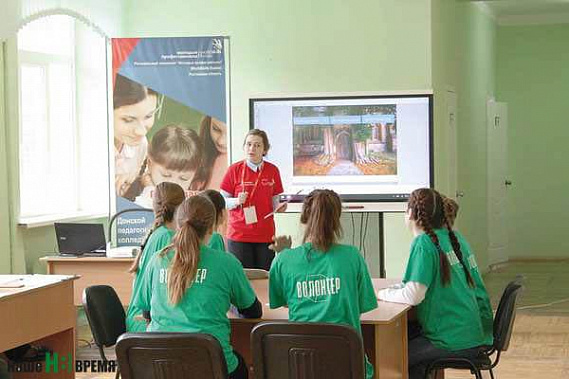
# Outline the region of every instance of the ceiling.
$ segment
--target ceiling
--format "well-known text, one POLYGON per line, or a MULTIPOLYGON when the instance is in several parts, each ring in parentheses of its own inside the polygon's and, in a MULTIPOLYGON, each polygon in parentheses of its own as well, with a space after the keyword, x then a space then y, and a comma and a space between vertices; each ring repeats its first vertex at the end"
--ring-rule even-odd
POLYGON ((569 22, 569 0, 488 0, 477 2, 481 4, 496 17, 499 23, 509 23, 522 24, 526 23, 530 24, 541 23, 569 22))

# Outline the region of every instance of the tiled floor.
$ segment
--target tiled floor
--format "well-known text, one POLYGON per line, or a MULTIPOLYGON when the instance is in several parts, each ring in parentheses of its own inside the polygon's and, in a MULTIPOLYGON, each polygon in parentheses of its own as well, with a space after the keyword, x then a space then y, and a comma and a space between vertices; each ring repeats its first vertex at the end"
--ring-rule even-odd
MULTIPOLYGON (((569 260, 550 262, 515 262, 504 265, 487 274, 484 279, 495 308, 505 285, 517 275, 523 275, 525 290, 518 304, 518 312, 510 348, 503 356, 496 370, 496 377, 500 379, 569 379, 569 260)), ((78 358, 87 359, 97 359, 99 355, 96 346, 88 347, 87 341, 91 338, 85 315, 81 313, 78 319, 78 358)), ((473 378, 468 372, 448 370, 444 376, 448 379, 473 378)), ((77 378, 88 379, 114 378, 113 374, 77 374, 77 378)), ((108 349, 109 357, 115 356, 113 350, 108 349)))

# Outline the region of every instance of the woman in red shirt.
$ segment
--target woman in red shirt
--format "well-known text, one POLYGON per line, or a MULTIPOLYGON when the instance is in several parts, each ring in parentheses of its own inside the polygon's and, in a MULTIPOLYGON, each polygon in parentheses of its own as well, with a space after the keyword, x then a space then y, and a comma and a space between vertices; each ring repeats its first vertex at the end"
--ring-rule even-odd
POLYGON ((267 135, 263 130, 252 129, 246 135, 243 147, 246 155, 246 159, 233 164, 228 169, 222 181, 220 188, 226 200, 229 211, 229 222, 226 236, 228 251, 232 252, 241 262, 245 268, 259 268, 268 270, 274 257, 274 252, 268 248, 272 241, 275 231, 273 214, 275 210, 282 212, 286 206, 279 207, 279 196, 283 191, 282 183, 278 167, 263 159, 270 147, 267 135))

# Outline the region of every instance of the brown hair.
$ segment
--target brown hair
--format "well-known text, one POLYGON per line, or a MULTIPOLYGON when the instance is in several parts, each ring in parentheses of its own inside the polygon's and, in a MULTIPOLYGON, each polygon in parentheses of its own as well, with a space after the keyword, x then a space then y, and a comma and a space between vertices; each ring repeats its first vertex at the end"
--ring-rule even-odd
POLYGON ((442 196, 436 190, 428 188, 421 188, 412 192, 409 198, 408 204, 408 208, 411 212, 409 217, 428 235, 438 251, 441 274, 441 279, 443 286, 449 285, 451 279, 450 270, 450 265, 446 256, 441 247, 437 236, 433 229, 439 229, 446 226, 448 231, 452 247, 463 269, 468 283, 470 287, 474 287, 474 283, 469 271, 463 260, 460 244, 447 219, 445 212, 442 196))
POLYGON ((152 233, 159 227, 165 224, 165 223, 173 221, 176 208, 184 201, 185 195, 184 190, 177 184, 169 182, 164 182, 157 185, 154 191, 153 198, 154 221, 141 246, 140 251, 129 270, 129 273, 138 273, 141 258, 147 243, 152 233))
POLYGON ((215 220, 215 209, 211 201, 204 196, 196 195, 188 198, 178 207, 175 217, 178 226, 178 230, 173 239, 173 243, 162 251, 161 255, 163 256, 172 249, 175 249, 175 254, 169 268, 168 287, 168 294, 170 303, 174 304, 178 304, 181 300, 185 292, 191 285, 196 275, 200 258, 200 241, 212 230, 215 220))
POLYGON ((169 125, 160 129, 152 138, 151 142, 148 147, 148 157, 151 161, 160 165, 169 170, 179 171, 196 170, 202 162, 202 148, 199 138, 194 130, 182 127, 178 125, 169 125))
POLYGON ((340 221, 341 211, 341 201, 337 193, 331 190, 323 189, 325 190, 313 190, 304 200, 300 220, 301 223, 306 225, 303 242, 311 242, 316 249, 323 252, 328 251, 331 247, 342 235, 342 229, 340 221))
POLYGON ((441 195, 443 199, 443 203, 444 211, 445 214, 448 227, 452 228, 454 225, 457 215, 459 208, 459 204, 453 199, 443 195, 441 195))
POLYGON ((265 156, 270 148, 270 145, 268 137, 265 131, 258 129, 252 129, 247 132, 247 133, 244 139, 243 145, 244 147, 248 136, 257 136, 261 138, 263 142, 263 156, 265 156))
POLYGON ((214 206, 216 215, 215 221, 215 225, 218 226, 222 216, 224 210, 226 206, 225 198, 221 194, 221 193, 217 191, 212 189, 207 190, 203 191, 199 194, 204 196, 210 200, 214 206))
POLYGON ((217 148, 211 137, 212 117, 210 116, 204 116, 200 123, 200 131, 199 135, 203 148, 203 154, 202 163, 196 173, 191 186, 195 190, 202 190, 210 180, 215 160, 220 153, 217 148))
POLYGON ((117 74, 115 80, 113 95, 113 110, 124 106, 133 105, 143 101, 147 96, 159 96, 155 91, 124 76, 117 74))

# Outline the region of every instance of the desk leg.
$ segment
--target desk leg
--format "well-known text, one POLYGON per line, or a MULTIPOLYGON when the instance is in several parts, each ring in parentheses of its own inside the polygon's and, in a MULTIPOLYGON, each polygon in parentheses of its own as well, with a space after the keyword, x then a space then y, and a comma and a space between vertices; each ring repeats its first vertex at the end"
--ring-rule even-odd
MULTIPOLYGON (((403 315, 389 324, 377 324, 373 325, 373 349, 370 345, 369 339, 366 345, 366 351, 374 353, 368 356, 374 366, 375 372, 375 378, 384 379, 408 379, 408 362, 407 321, 406 314, 403 315)), ((369 331, 364 336, 371 337, 369 331)))

